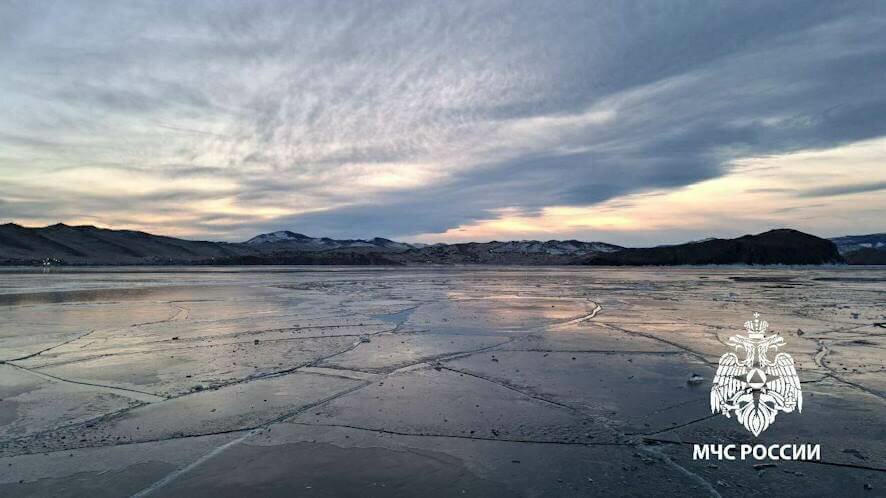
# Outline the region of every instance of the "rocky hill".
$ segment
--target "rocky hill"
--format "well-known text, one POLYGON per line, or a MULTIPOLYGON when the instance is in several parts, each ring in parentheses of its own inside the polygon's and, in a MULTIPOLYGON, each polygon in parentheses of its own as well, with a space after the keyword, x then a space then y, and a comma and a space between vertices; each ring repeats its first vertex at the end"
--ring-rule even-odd
POLYGON ((688 265, 743 264, 759 265, 774 264, 826 264, 843 262, 835 244, 831 241, 791 229, 778 229, 754 235, 747 235, 733 239, 708 239, 701 241, 675 245, 646 248, 632 248, 610 253, 593 255, 583 259, 580 263, 587 265, 688 265))
POLYGON ((25 227, 11 223, 0 225, 0 264, 35 264, 47 259, 62 263, 71 264, 125 265, 134 264, 162 264, 208 262, 256 253, 247 246, 218 242, 185 240, 171 237, 160 236, 138 231, 101 229, 93 226, 71 226, 59 224, 39 228, 25 227))

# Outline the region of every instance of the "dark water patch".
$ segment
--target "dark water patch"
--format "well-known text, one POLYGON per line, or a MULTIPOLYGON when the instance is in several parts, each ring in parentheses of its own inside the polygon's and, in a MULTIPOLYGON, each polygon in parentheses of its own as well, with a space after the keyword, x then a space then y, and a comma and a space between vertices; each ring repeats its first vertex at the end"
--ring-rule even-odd
POLYGON ((886 282, 886 277, 817 277, 812 279, 818 281, 841 282, 886 282))
POLYGON ((174 465, 158 462, 148 462, 131 465, 118 471, 104 471, 82 472, 67 476, 55 478, 45 478, 34 481, 0 484, 0 496, 17 497, 90 497, 95 498, 128 496, 144 488, 174 469, 174 465))
POLYGON ((867 346, 877 346, 878 344, 872 341, 867 340, 863 339, 857 339, 859 340, 854 340, 846 344, 852 345, 867 346))
POLYGON ((481 478, 469 471, 461 460, 447 454, 416 450, 404 451, 375 447, 364 448, 352 447, 345 448, 325 443, 301 442, 274 446, 237 445, 169 484, 160 494, 171 496, 209 497, 213 498, 251 496, 276 497, 305 496, 321 497, 474 496, 494 497, 501 496, 514 496, 514 492, 501 484, 481 478))
POLYGON ((0 400, 0 428, 5 428, 19 419, 18 409, 20 405, 19 402, 7 399, 0 400))
POLYGON ((731 276, 730 279, 737 282, 755 282, 778 283, 791 282, 797 277, 791 276, 731 276))
POLYGON ((401 325, 406 322, 416 309, 412 307, 393 313, 372 315, 373 318, 396 326, 401 325))
POLYGON ((96 289, 61 291, 33 292, 17 294, 0 294, 0 306, 30 305, 41 304, 58 304, 79 302, 118 301, 136 301, 159 296, 167 297, 172 293, 179 293, 196 294, 201 287, 195 286, 162 286, 160 287, 101 289, 96 289))

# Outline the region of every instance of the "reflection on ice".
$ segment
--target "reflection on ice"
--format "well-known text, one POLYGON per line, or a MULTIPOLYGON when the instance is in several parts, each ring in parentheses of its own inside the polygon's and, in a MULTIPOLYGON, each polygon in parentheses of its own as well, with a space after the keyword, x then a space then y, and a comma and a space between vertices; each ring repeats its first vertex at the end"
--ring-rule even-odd
MULTIPOLYGON (((692 372, 709 380, 726 341, 755 310, 763 312, 774 330, 787 338, 806 394, 803 413, 762 434, 760 442, 816 438, 825 459, 839 465, 805 472, 807 484, 835 490, 877 481, 886 455, 882 425, 885 387, 882 293, 886 270, 860 268, 797 269, 417 268, 348 268, 160 268, 64 269, 47 273, 7 269, 0 271, 0 450, 13 472, 0 477, 0 494, 16 494, 19 462, 37 453, 100 455, 108 470, 134 476, 132 459, 108 456, 152 442, 151 462, 177 462, 173 441, 191 439, 190 448, 225 434, 247 434, 243 444, 267 445, 269 452, 303 452, 302 442, 322 440, 339 447, 385 447, 393 463, 396 452, 443 452, 461 472, 479 472, 503 491, 514 481, 541 494, 554 494, 565 479, 579 495, 594 481, 640 490, 647 485, 698 484, 662 461, 663 455, 701 477, 712 471, 690 461, 680 442, 733 440, 747 437, 707 409, 708 385, 685 382, 692 372), (643 468, 644 484, 627 478, 643 468)), ((77 473, 76 465, 55 461, 40 474, 47 484, 77 473)), ((754 476, 752 468, 719 468, 716 481, 741 483, 754 476)), ((774 490, 796 475, 784 473, 760 485, 774 490)), ((240 478, 257 486, 262 474, 247 472, 240 478)))

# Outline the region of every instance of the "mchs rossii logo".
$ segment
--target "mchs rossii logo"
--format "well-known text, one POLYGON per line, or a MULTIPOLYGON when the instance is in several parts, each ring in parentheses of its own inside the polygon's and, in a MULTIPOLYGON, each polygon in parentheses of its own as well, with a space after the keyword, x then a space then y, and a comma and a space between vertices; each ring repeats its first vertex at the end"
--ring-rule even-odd
POLYGON ((723 413, 727 418, 734 415, 739 423, 756 436, 767 429, 774 421, 778 412, 802 412, 802 395, 800 382, 795 369, 793 357, 784 352, 776 352, 784 343, 784 339, 776 334, 765 336, 769 323, 760 319, 758 313, 754 313, 754 319, 744 323, 748 336, 736 335, 731 337, 728 344, 737 350, 743 350, 744 358, 740 359, 736 353, 730 352, 721 356, 711 391, 710 404, 713 413, 723 413), (775 352, 773 360, 767 357, 771 349, 775 352))
MULTIPOLYGON (((736 350, 721 356, 710 394, 710 406, 712 413, 719 413, 728 418, 733 417, 756 437, 772 425, 779 412, 802 412, 802 390, 793 359, 789 354, 777 351, 786 342, 777 333, 767 336, 768 322, 760 319, 759 313, 754 313, 753 318, 743 324, 748 336, 738 335, 732 336, 727 343, 736 350)), ((767 458, 774 460, 820 460, 820 446, 811 444, 737 445, 732 444, 702 445, 695 444, 693 452, 693 459, 708 459, 713 455, 719 459, 733 460, 737 457, 743 460, 749 457, 759 460, 767 458)))

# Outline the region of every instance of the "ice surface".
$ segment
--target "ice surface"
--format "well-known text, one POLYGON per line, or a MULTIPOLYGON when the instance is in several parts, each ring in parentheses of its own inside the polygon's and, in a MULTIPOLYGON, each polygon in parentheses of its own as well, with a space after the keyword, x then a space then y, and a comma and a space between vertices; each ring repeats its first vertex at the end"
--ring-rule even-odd
POLYGON ((0 443, 0 495, 124 496, 144 490, 156 495, 265 495, 372 496, 423 495, 530 496, 609 494, 764 495, 793 496, 815 489, 825 496, 886 490, 886 425, 884 353, 886 346, 886 270, 874 268, 315 268, 269 268, 127 268, 0 271, 0 443), (710 380, 729 339, 755 311, 760 311, 796 361, 804 392, 803 414, 783 414, 757 439, 731 419, 711 415, 708 404, 710 380), (822 463, 782 462, 757 470, 750 462, 692 462, 691 443, 821 443, 822 463), (705 378, 701 383, 686 382, 693 374, 705 378))

